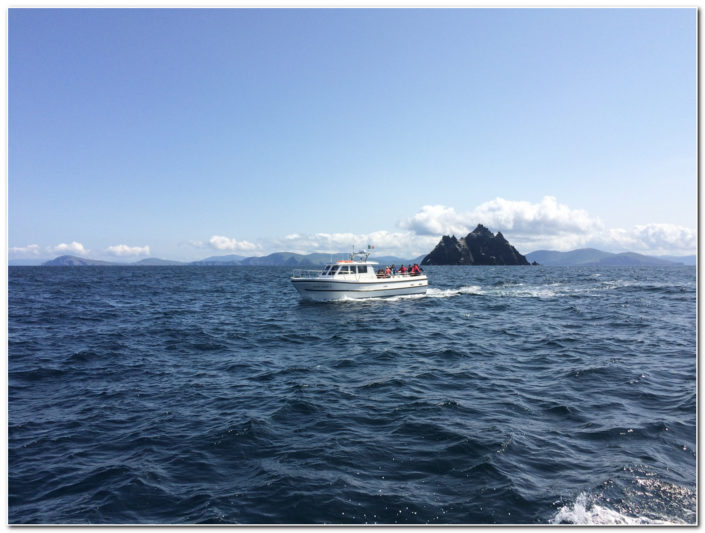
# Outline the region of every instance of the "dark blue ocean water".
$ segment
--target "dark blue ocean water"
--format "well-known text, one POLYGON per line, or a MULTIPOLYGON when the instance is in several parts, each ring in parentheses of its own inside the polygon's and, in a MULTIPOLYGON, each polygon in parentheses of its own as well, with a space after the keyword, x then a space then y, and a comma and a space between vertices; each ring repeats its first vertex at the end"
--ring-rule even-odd
POLYGON ((695 523, 696 514, 696 268, 428 267, 430 286, 428 296, 332 303, 303 303, 288 281, 289 269, 260 267, 9 267, 9 523, 202 523, 287 524, 434 523, 457 524, 516 523, 695 523))

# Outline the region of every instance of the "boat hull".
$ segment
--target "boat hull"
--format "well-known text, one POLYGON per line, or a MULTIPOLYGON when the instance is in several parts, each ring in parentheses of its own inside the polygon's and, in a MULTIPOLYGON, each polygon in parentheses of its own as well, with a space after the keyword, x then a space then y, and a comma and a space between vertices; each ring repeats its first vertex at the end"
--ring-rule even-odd
POLYGON ((291 281, 297 290, 304 299, 315 301, 325 301, 387 297, 391 296, 425 294, 428 286, 428 281, 425 275, 398 280, 387 279, 371 282, 347 281, 335 281, 324 279, 300 279, 292 278, 291 281))

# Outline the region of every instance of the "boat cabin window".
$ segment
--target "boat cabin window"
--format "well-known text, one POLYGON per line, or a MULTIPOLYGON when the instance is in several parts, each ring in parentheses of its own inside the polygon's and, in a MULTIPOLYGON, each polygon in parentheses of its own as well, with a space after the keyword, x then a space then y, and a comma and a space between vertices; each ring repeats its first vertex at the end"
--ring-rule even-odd
POLYGON ((334 275, 337 270, 338 270, 339 266, 340 265, 333 265, 328 273, 328 275, 334 275))
POLYGON ((329 266, 325 266, 323 269, 322 273, 320 274, 325 275, 326 275, 331 267, 329 266))
POLYGON ((346 274, 350 273, 350 266, 348 265, 342 265, 344 266, 340 266, 339 273, 340 274, 346 274))
POLYGON ((363 274, 363 273, 367 273, 367 265, 358 265, 357 268, 358 273, 363 274))

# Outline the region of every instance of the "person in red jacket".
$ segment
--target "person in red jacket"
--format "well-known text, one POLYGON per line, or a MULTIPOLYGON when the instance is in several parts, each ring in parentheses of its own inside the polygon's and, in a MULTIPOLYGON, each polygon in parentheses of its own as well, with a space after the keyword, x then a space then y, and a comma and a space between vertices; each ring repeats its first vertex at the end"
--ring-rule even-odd
POLYGON ((407 274, 408 270, 406 266, 402 264, 402 265, 399 270, 402 275, 403 275, 407 274))

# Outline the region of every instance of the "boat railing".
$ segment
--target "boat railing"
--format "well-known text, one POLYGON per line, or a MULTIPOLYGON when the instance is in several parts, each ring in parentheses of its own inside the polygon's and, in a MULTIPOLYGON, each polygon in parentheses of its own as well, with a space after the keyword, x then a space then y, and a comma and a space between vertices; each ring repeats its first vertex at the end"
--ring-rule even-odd
POLYGON ((416 273, 406 272, 402 272, 398 271, 394 273, 387 275, 383 269, 379 269, 376 274, 377 278, 392 278, 407 277, 411 277, 426 276, 423 272, 416 273))
POLYGON ((305 279, 318 278, 321 274, 321 270, 313 270, 295 269, 292 274, 292 278, 301 279, 305 279))

